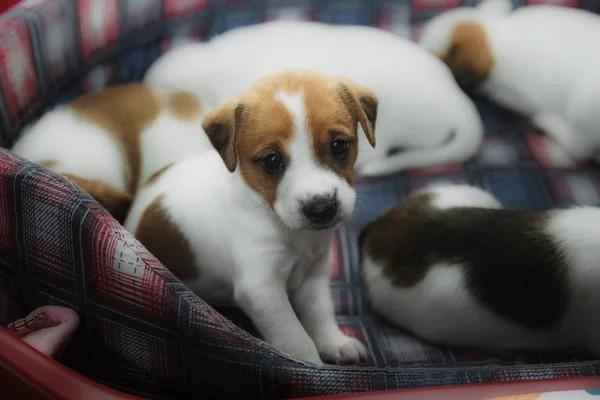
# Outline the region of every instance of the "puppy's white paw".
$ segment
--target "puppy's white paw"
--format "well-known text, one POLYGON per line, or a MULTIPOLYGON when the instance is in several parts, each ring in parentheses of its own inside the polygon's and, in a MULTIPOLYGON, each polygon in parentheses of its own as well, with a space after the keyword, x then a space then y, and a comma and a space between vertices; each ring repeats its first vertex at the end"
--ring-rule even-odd
POLYGON ((314 364, 321 367, 324 363, 321 359, 320 355, 317 348, 315 344, 312 340, 308 341, 298 340, 294 342, 286 341, 273 343, 274 346, 290 355, 291 355, 300 359, 314 364))
POLYGON ((321 358, 317 351, 313 351, 314 348, 315 350, 314 345, 310 351, 301 352, 303 353, 298 357, 301 359, 312 363, 318 366, 322 366, 324 363, 321 358))
POLYGON ((359 340, 344 335, 340 335, 333 340, 331 340, 319 346, 318 345, 319 353, 323 361, 330 364, 345 365, 352 365, 368 359, 369 355, 367 348, 359 340))

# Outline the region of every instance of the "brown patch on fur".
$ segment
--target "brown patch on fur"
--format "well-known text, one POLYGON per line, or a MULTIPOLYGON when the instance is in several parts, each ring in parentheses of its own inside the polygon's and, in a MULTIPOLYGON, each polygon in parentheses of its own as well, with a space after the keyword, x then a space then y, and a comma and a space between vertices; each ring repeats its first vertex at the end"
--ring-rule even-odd
POLYGON ((189 243, 178 226, 170 218, 163 207, 162 202, 164 194, 157 197, 147 206, 142 215, 136 230, 135 237, 160 261, 180 280, 184 281, 198 279, 199 273, 193 252, 189 243))
POLYGON ((545 232, 550 217, 546 213, 469 207, 460 207, 441 210, 430 205, 434 194, 421 192, 410 196, 375 221, 363 231, 362 249, 383 268, 384 273, 396 287, 411 288, 424 278, 433 264, 458 263, 464 266, 465 282, 468 289, 478 302, 505 319, 529 329, 545 329, 557 327, 567 309, 568 301, 565 268, 561 255, 552 237, 545 232))
POLYGON ((240 170, 244 179, 248 185, 263 196, 268 203, 273 207, 277 196, 277 189, 282 176, 269 174, 264 171, 260 163, 260 159, 268 154, 271 149, 277 150, 283 158, 285 164, 289 164, 289 155, 287 149, 287 144, 291 139, 294 133, 294 121, 292 116, 281 101, 266 102, 259 107, 254 104, 244 103, 244 110, 240 111, 238 120, 243 122, 240 134, 237 138, 240 170))
POLYGON ((172 94, 169 99, 169 108, 172 115, 176 118, 182 121, 188 121, 198 117, 203 108, 198 98, 187 92, 179 91, 172 94))
POLYGON ((133 193, 137 187, 141 165, 140 142, 140 135, 146 126, 155 120, 160 112, 160 104, 152 89, 147 85, 139 83, 132 83, 108 87, 98 92, 86 95, 73 101, 70 106, 84 117, 110 132, 114 137, 117 144, 121 146, 128 162, 128 170, 125 177, 130 192, 133 193))
POLYGON ((496 62, 489 43, 488 36, 484 28, 479 22, 473 21, 465 21, 457 24, 452 31, 450 41, 451 45, 447 54, 441 58, 449 67, 453 73, 458 83, 464 88, 471 89, 475 87, 485 80, 496 62))
POLYGON ((151 185, 167 170, 175 163, 169 163, 158 170, 151 175, 146 181, 143 185, 143 187, 147 187, 151 185))
POLYGON ((339 175, 344 177, 350 185, 354 187, 354 166, 358 153, 358 123, 360 123, 371 145, 375 147, 375 127, 378 103, 377 97, 368 89, 348 80, 336 85, 334 89, 327 95, 323 96, 323 90, 319 87, 309 87, 304 93, 304 98, 309 128, 312 135, 313 152, 318 160, 339 175), (345 157, 337 160, 331 153, 331 143, 339 137, 349 140, 351 144, 349 151, 345 157))
POLYGON ((37 164, 39 165, 46 168, 51 168, 55 166, 58 162, 55 160, 42 160, 37 164))
POLYGON ((267 174, 261 167, 259 159, 275 149, 284 157, 284 163, 288 163, 287 145, 295 133, 295 118, 277 95, 282 92, 292 95, 302 89, 304 104, 307 114, 307 126, 312 134, 313 150, 317 159, 353 184, 354 177, 353 168, 357 153, 357 124, 361 122, 370 142, 374 145, 374 129, 378 99, 371 91, 348 80, 310 71, 290 70, 285 72, 265 76, 248 89, 229 99, 205 117, 203 127, 213 145, 221 155, 228 169, 233 172, 239 163, 242 175, 248 185, 261 194, 269 204, 273 206, 281 176, 267 174), (339 134, 352 141, 352 147, 346 160, 342 162, 334 160, 331 155, 331 142, 339 134))
POLYGON ((121 223, 123 223, 132 202, 132 198, 130 194, 115 188, 103 181, 94 179, 85 179, 69 173, 62 173, 62 175, 70 179, 78 185, 108 211, 115 219, 121 223))

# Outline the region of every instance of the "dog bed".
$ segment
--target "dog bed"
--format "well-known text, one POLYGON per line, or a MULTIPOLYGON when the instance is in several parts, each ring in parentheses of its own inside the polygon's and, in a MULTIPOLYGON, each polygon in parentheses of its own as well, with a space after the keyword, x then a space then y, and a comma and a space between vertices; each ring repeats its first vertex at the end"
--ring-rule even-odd
MULTIPOLYGON (((486 136, 481 153, 468 163, 358 182, 360 204, 355 215, 340 228, 332 243, 332 292, 340 325, 367 345, 373 357, 367 365, 352 367, 327 366, 318 370, 286 355, 247 332, 251 329, 246 318, 230 310, 215 311, 181 284, 168 270, 83 191, 66 179, 17 157, 8 150, 21 131, 44 111, 77 96, 116 83, 140 80, 151 63, 165 51, 181 42, 204 40, 237 26, 284 18, 315 20, 332 23, 374 25, 406 37, 416 37, 421 23, 439 11, 460 5, 461 0, 156 0, 134 1, 104 0, 27 0, 0 16, 0 259, 0 325, 5 325, 41 306, 55 305, 73 308, 81 318, 80 328, 61 361, 79 374, 119 390, 149 398, 285 398, 433 386, 597 376, 600 371, 600 361, 577 350, 557 353, 487 353, 473 349, 451 349, 427 343, 376 318, 369 308, 357 271, 357 235, 362 226, 414 189, 436 182, 471 182, 492 191, 508 208, 543 209, 579 203, 600 204, 600 172, 590 165, 574 163, 542 133, 536 131, 520 118, 478 99, 477 104, 485 122, 486 136)), ((545 1, 600 11, 596 0, 545 1)), ((515 0, 516 4, 545 2, 515 0)), ((474 0, 461 1, 469 6, 474 0)))

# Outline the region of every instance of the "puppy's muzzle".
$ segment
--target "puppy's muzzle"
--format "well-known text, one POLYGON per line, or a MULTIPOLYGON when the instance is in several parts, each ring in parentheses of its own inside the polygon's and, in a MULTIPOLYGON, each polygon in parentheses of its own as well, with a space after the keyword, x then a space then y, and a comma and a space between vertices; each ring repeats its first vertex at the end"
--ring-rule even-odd
POLYGON ((310 201, 303 202, 302 207, 302 212, 307 219, 312 222, 319 225, 327 225, 333 220, 337 213, 338 207, 337 193, 332 196, 314 196, 310 201))

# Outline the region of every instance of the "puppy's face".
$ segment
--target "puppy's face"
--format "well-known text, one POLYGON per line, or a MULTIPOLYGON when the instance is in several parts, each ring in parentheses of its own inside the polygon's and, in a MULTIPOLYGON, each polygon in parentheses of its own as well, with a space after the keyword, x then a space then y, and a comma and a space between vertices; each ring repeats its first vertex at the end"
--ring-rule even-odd
POLYGON ((238 168, 247 185, 262 196, 285 225, 293 229, 325 229, 333 227, 353 213, 355 203, 354 166, 358 150, 358 140, 368 139, 373 147, 375 143, 374 132, 378 101, 371 91, 348 80, 308 71, 287 71, 264 77, 245 91, 231 98, 204 118, 203 127, 217 151, 221 154, 228 169, 232 172, 238 168), (365 138, 359 138, 364 132, 365 138))

